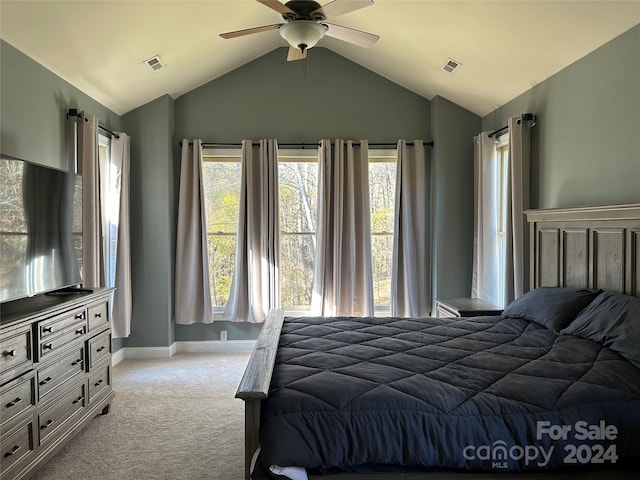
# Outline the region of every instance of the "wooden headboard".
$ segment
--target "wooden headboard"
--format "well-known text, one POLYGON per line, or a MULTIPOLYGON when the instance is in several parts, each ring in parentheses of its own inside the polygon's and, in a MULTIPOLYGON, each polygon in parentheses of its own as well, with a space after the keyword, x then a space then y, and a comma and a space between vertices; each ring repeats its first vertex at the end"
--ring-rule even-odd
POLYGON ((615 291, 635 296, 640 296, 640 204, 633 204, 555 209, 527 210, 525 214, 530 226, 530 288, 549 286, 584 287, 615 291))

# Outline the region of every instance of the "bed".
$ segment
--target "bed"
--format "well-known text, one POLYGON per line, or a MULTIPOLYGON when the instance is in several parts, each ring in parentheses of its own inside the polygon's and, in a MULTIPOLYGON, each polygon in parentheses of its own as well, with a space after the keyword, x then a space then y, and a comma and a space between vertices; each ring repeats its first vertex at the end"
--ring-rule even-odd
POLYGON ((554 472, 593 470, 607 477, 614 468, 616 477, 636 468, 640 452, 640 204, 567 209, 533 210, 526 213, 530 226, 530 292, 507 307, 501 316, 462 319, 344 318, 285 318, 279 309, 269 314, 236 395, 245 401, 245 446, 246 478, 250 478, 252 459, 256 478, 274 466, 292 467, 289 476, 332 473, 334 478, 428 478, 520 472, 529 479, 531 474, 554 472))

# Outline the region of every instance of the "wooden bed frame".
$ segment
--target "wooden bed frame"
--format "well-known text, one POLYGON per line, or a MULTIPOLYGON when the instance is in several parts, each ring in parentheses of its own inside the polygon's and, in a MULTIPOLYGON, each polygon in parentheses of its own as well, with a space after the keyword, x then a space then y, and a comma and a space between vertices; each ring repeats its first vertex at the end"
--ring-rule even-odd
MULTIPOLYGON (((525 214, 530 226, 530 289, 545 286, 560 287, 585 287, 616 291, 635 296, 640 296, 640 203, 634 204, 556 209, 527 210, 525 214)), ((259 445, 260 413, 261 400, 267 398, 281 330, 284 319, 284 310, 278 309, 270 312, 264 325, 235 396, 245 401, 245 479, 249 480, 252 457, 259 445)), ((505 477, 505 473, 494 472, 478 473, 449 473, 435 472, 414 474, 339 474, 328 477, 332 480, 355 480, 373 477, 377 480, 406 479, 417 480, 421 479, 436 480, 469 479, 505 477)), ((566 473, 518 473, 518 477, 523 479, 584 478, 612 478, 612 472, 580 472, 566 473)), ((615 478, 623 478, 625 472, 615 470, 615 478)), ((629 478, 637 478, 638 471, 628 472, 629 478)))

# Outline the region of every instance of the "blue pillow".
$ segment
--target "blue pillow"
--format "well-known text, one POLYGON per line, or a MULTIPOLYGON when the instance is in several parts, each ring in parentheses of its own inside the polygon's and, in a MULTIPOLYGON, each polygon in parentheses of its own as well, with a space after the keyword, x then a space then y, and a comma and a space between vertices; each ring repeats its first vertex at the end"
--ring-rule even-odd
POLYGON ((602 291, 583 288, 557 287, 541 287, 530 291, 518 298, 506 307, 502 314, 502 318, 518 318, 527 320, 548 328, 558 333, 570 324, 584 308, 590 304, 602 291))
POLYGON ((579 316, 566 328, 559 333, 577 336, 582 338, 589 339, 602 344, 617 352, 640 369, 640 298, 613 292, 604 292, 579 314, 579 316))

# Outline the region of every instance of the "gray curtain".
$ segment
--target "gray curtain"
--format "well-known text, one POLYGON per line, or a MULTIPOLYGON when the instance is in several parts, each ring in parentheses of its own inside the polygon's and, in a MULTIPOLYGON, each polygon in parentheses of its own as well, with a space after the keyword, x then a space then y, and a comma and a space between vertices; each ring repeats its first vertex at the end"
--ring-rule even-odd
POLYGON ((208 323, 213 321, 208 267, 205 201, 202 172, 202 141, 184 139, 182 145, 181 171, 179 192, 175 279, 175 316, 177 324, 208 323))
POLYGON ((507 238, 512 240, 507 242, 505 290, 506 305, 524 293, 528 277, 528 264, 525 260, 525 256, 528 249, 528 236, 525 231, 526 225, 523 212, 530 208, 530 128, 536 124, 534 120, 524 120, 522 116, 508 118, 509 136, 509 164, 507 198, 507 238))
POLYGON ((130 233, 130 210, 129 206, 130 180, 130 136, 120 131, 117 138, 112 137, 110 146, 111 156, 111 163, 117 171, 117 190, 119 194, 115 200, 118 204, 116 243, 115 276, 114 283, 115 289, 112 308, 112 338, 124 338, 130 336, 132 303, 131 290, 130 233))
POLYGON ((104 256, 102 241, 104 233, 102 228, 101 199, 105 193, 101 190, 100 171, 98 156, 98 129, 99 125, 97 117, 81 113, 78 119, 78 151, 81 155, 80 162, 82 178, 83 198, 83 282, 84 286, 89 288, 105 286, 104 256))
POLYGON ((528 239, 523 212, 530 207, 530 127, 535 125, 535 120, 524 120, 522 116, 508 118, 509 137, 507 179, 506 245, 504 254, 496 250, 498 225, 497 205, 499 201, 497 197, 497 156, 495 142, 486 131, 475 138, 475 201, 473 273, 472 284, 472 296, 488 300, 498 305, 506 305, 523 294, 527 286, 528 270, 525 256, 528 249, 528 239), (499 278, 497 266, 499 262, 505 262, 504 278, 499 278), (499 286, 503 286, 504 292, 503 299, 498 294, 499 286))
POLYGON ((130 138, 124 133, 119 133, 118 138, 112 137, 110 143, 111 158, 100 158, 98 147, 99 122, 96 116, 81 113, 78 117, 69 117, 70 122, 68 155, 71 167, 76 167, 82 175, 83 201, 83 285, 89 288, 106 287, 117 287, 111 300, 113 337, 118 338, 130 336, 131 310, 130 232, 129 223, 129 172, 130 138), (107 245, 112 246, 115 251, 108 251, 107 245), (108 243, 107 238, 113 241, 108 243))
POLYGON ((394 223, 393 253, 391 287, 391 312, 392 316, 411 317, 430 316, 431 307, 430 236, 430 171, 422 140, 416 140, 409 146, 405 140, 399 140, 397 147, 397 162, 394 223))
POLYGON ((316 315, 329 316, 370 316, 374 314, 373 295, 373 284, 371 268, 371 236, 368 173, 368 143, 363 139, 358 146, 351 141, 336 140, 332 149, 330 140, 321 140, 319 151, 319 163, 317 251, 312 302, 312 310, 316 315))
POLYGON ((229 299, 222 318, 229 321, 264 322, 270 309, 280 307, 279 288, 279 262, 278 149, 277 140, 262 140, 256 144, 249 140, 244 140, 242 144, 241 161, 241 181, 235 264, 229 299))
POLYGON ((500 282, 505 280, 498 278, 499 271, 498 266, 503 260, 499 258, 500 254, 496 240, 498 233, 498 196, 499 190, 497 181, 498 165, 496 146, 495 140, 489 136, 489 132, 483 132, 474 138, 474 227, 472 297, 487 300, 500 306, 504 300, 499 293, 500 282))

